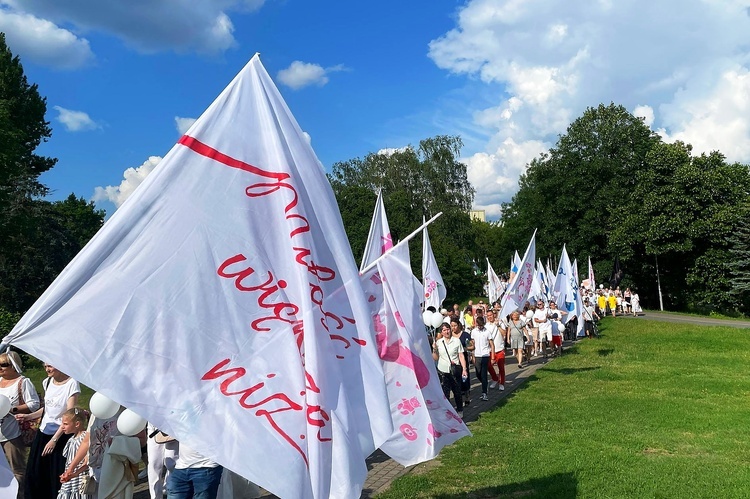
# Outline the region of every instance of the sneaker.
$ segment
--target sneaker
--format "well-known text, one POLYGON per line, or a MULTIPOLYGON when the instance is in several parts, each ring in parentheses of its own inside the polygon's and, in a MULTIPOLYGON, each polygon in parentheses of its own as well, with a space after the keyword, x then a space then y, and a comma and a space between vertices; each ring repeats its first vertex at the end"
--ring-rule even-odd
POLYGON ((518 364, 518 369, 522 369, 523 368, 522 364, 518 364))
POLYGON ((490 383, 489 388, 491 389, 495 389, 493 388, 497 387, 498 383, 495 381, 494 381, 490 383))
POLYGON ((463 411, 457 411, 457 414, 459 418, 463 419, 463 411))
POLYGON ((483 393, 480 398, 480 400, 484 401, 488 401, 488 397, 486 393, 483 393))
POLYGON ((504 391, 505 389, 504 385, 499 383, 498 388, 500 391, 504 391))

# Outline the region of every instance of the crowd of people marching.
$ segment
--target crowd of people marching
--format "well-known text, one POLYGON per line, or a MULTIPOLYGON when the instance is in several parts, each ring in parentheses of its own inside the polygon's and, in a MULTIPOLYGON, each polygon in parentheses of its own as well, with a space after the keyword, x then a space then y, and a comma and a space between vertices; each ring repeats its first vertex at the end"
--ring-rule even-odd
POLYGON ((505 378, 506 350, 517 362, 520 370, 535 357, 561 354, 563 340, 578 340, 578 321, 583 320, 582 337, 591 337, 597 335, 596 321, 605 316, 630 315, 636 316, 642 313, 638 294, 629 288, 622 292, 618 286, 613 289, 602 287, 596 290, 581 288, 583 308, 579 317, 567 317, 568 311, 560 309, 556 302, 539 299, 527 302, 521 310, 516 310, 505 317, 500 317, 501 306, 499 301, 491 304, 469 302, 463 311, 457 303, 450 309, 441 309, 444 320, 431 339, 432 353, 446 398, 453 396, 459 417, 463 417, 463 407, 471 401, 471 366, 481 385, 480 401, 488 401, 488 390, 493 389, 505 390, 505 378))
POLYGON ((0 394, 10 399, 10 410, 0 421, 0 442, 11 470, 19 485, 17 499, 63 499, 132 498, 135 483, 147 473, 151 499, 162 499, 169 489, 169 498, 218 497, 248 498, 259 496, 257 487, 150 426, 134 436, 123 436, 118 428, 118 418, 126 408, 120 407, 110 418, 98 418, 79 406, 80 386, 78 382, 48 363, 44 366, 48 377, 43 382, 43 401, 39 396, 31 380, 23 375, 23 362, 18 352, 8 351, 0 354, 0 394), (139 478, 139 465, 142 460, 147 466, 139 478))

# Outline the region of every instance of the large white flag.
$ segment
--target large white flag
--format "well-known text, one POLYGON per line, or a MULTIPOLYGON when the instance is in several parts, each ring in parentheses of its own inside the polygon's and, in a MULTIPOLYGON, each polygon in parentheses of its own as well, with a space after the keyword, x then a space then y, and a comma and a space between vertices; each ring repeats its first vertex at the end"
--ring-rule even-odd
POLYGON ((360 271, 362 271, 373 262, 393 246, 391 233, 387 219, 382 197, 382 190, 379 190, 369 233, 360 267, 360 271))
POLYGON ((488 296, 490 304, 494 303, 500 299, 503 293, 503 284, 492 267, 488 258, 487 257, 488 273, 487 271, 489 285, 488 286, 488 296))
POLYGON ((509 283, 513 282, 520 268, 522 263, 517 250, 516 250, 512 259, 511 260, 509 279, 509 283))
POLYGON ((362 276, 362 282, 370 305, 374 323, 379 354, 382 360, 391 408, 394 432, 381 449, 404 467, 431 459, 437 455, 441 448, 470 433, 449 402, 444 396, 432 356, 429 341, 424 329, 420 307, 420 295, 411 284, 412 280, 408 244, 401 243, 376 262, 377 266, 362 276))
POLYGON ((577 278, 574 274, 570 260, 564 244, 557 272, 555 283, 553 290, 553 299, 559 308, 567 312, 563 322, 565 323, 573 317, 580 315, 579 303, 577 278))
POLYGON ((504 318, 512 312, 516 310, 521 310, 528 299, 535 273, 535 239, 536 229, 530 241, 523 258, 518 268, 518 272, 515 279, 510 284, 502 300, 502 307, 499 317, 504 318))
POLYGON ((581 291, 578 285, 579 279, 578 266, 577 257, 573 262, 572 266, 573 278, 572 282, 574 286, 575 301, 576 313, 578 314, 577 331, 576 336, 585 336, 584 325, 584 317, 587 313, 584 309, 581 291))
POLYGON ((146 180, 54 282, 4 340, 52 364, 87 385, 126 406, 187 445, 281 497, 309 498, 358 497, 367 474, 365 458, 392 434, 390 410, 370 314, 332 190, 310 145, 256 55, 179 141, 146 180))
POLYGON ((424 297, 423 300, 425 309, 432 305, 438 312, 447 294, 443 281, 432 250, 426 226, 423 230, 422 274, 423 278, 424 297))

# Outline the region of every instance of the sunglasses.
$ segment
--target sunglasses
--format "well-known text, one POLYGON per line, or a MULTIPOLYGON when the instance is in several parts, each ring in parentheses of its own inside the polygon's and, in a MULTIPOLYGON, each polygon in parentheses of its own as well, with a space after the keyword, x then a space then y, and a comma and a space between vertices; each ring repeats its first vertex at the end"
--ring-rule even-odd
POLYGON ((11 364, 9 363, 0 363, 0 367, 2 368, 6 368, 11 367, 11 364))

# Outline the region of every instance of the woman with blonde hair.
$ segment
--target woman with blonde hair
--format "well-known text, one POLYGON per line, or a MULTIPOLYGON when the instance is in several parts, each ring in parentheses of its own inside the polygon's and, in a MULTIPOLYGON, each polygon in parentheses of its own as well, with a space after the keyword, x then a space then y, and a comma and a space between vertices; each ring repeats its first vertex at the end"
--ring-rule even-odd
MULTIPOLYGON (((13 351, 7 351, 0 354, 0 395, 6 396, 11 402, 10 412, 0 420, 0 442, 10 467, 19 484, 23 484, 23 479, 26 467, 26 445, 23 438, 20 425, 15 418, 15 414, 26 414, 36 411, 40 406, 40 401, 37 393, 30 379, 21 375, 22 369, 22 361, 18 353, 13 351)), ((23 497, 23 489, 19 487, 18 499, 23 497)))

